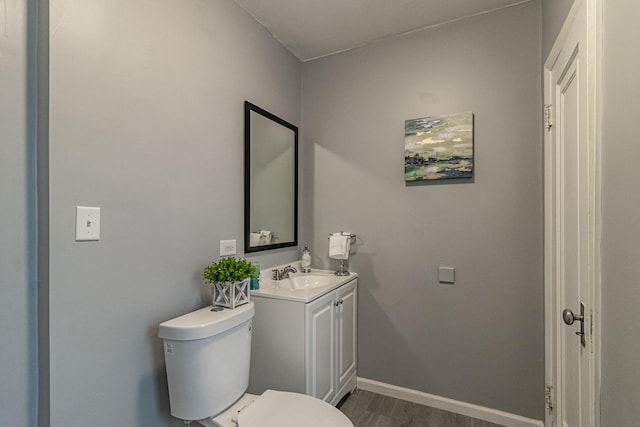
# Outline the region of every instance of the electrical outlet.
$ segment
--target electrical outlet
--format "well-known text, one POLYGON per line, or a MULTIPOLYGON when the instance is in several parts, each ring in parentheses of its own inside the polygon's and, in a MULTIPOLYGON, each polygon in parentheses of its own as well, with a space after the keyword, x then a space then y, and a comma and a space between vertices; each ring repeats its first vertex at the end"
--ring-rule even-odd
POLYGON ((226 256, 235 255, 236 253, 236 241, 235 239, 233 240, 221 240, 220 243, 220 256, 226 256))

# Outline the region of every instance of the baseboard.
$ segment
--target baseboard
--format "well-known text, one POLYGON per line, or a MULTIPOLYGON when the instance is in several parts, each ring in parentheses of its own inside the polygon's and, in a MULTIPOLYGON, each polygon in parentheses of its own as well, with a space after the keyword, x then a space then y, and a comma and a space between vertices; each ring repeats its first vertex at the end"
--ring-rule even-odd
POLYGON ((501 425, 508 427, 544 427, 543 421, 532 419, 509 413, 485 407, 459 401, 414 390, 396 386, 364 378, 357 377, 357 388, 400 399, 467 416, 501 425))

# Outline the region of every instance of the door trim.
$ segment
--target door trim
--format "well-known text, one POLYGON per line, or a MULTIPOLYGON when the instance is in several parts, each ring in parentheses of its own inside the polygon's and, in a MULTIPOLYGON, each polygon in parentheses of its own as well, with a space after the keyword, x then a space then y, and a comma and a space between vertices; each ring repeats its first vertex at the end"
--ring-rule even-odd
MULTIPOLYGON (((544 104, 554 103, 550 96, 549 71, 557 60, 570 28, 583 4, 587 9, 587 70, 589 89, 588 123, 590 152, 589 179, 589 193, 590 207, 589 234, 590 258, 589 263, 590 291, 592 300, 590 348, 592 352, 593 370, 592 408, 594 427, 600 427, 601 345, 602 341, 601 320, 601 226, 602 222, 601 201, 601 184, 602 178, 601 157, 602 89, 602 58, 603 40, 602 33, 603 11, 603 0, 575 0, 566 20, 544 64, 544 104)), ((553 297, 553 271, 552 266, 554 255, 552 243, 555 239, 551 225, 554 192, 551 166, 551 145, 554 127, 549 130, 544 130, 544 148, 545 260, 544 286, 545 290, 545 385, 554 387, 551 393, 553 403, 556 404, 555 364, 555 350, 556 344, 553 340, 553 318, 559 312, 553 297)), ((553 426, 554 414, 545 408, 545 427, 553 426)))

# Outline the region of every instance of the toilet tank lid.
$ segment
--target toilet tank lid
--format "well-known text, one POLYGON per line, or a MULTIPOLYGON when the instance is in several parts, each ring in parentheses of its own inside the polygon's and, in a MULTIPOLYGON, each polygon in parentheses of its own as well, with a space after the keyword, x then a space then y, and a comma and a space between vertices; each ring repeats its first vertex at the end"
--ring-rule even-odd
POLYGON ((160 338, 180 341, 195 340, 201 339, 213 336, 239 325, 251 319, 254 315, 254 302, 250 302, 234 309, 224 309, 220 311, 213 311, 211 306, 198 310, 164 322, 159 325, 158 335, 160 338))

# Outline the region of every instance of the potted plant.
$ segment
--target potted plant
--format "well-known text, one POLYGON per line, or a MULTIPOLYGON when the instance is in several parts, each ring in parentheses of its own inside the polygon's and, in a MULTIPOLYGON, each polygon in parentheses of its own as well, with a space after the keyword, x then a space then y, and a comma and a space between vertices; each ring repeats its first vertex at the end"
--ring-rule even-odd
POLYGON ((205 267, 202 275, 205 282, 212 284, 213 306, 219 306, 233 309, 238 306, 245 304, 249 302, 249 285, 251 276, 257 274, 256 267, 245 259, 237 259, 234 257, 226 257, 205 267))

